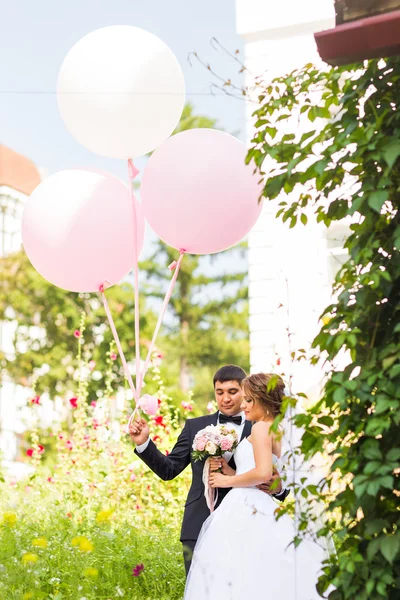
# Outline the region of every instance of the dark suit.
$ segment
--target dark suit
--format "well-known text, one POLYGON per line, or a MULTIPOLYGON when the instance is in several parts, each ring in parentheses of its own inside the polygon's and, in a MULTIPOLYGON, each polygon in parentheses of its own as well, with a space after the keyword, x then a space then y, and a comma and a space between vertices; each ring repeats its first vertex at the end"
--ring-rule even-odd
MULTIPOLYGON (((196 434, 209 425, 217 425, 219 411, 213 414, 187 420, 183 429, 175 445, 170 454, 166 456, 159 451, 154 443, 150 440, 148 447, 141 453, 135 452, 150 468, 156 474, 165 481, 173 479, 177 476, 190 464, 192 469, 192 483, 186 501, 180 537, 181 542, 192 551, 204 521, 209 517, 210 511, 206 503, 204 495, 204 485, 202 479, 204 461, 194 462, 191 455, 193 441, 196 434)), ((218 488, 217 507, 231 488, 218 488)), ((252 423, 246 421, 243 428, 241 439, 250 435, 252 423)), ((185 565, 187 572, 191 561, 191 555, 185 554, 185 565)), ((284 500, 287 494, 283 492, 280 496, 275 496, 280 500, 284 500)), ((232 456, 230 466, 235 469, 236 467, 232 456)))

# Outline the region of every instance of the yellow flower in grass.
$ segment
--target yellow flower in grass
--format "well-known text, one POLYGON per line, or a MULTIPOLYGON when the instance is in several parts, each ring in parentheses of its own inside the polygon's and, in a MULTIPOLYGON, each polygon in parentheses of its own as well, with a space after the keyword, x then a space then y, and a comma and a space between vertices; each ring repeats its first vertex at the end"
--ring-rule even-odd
POLYGON ((47 540, 45 538, 41 537, 40 537, 33 540, 32 541, 32 546, 42 548, 47 548, 48 544, 47 540))
POLYGON ((73 547, 78 547, 78 549, 82 552, 92 552, 94 548, 94 547, 93 543, 84 536, 79 536, 72 539, 71 543, 73 547))
POLYGON ((3 523, 7 525, 12 526, 16 524, 17 520, 17 516, 15 513, 9 512, 5 512, 3 516, 3 523))
POLYGON ((96 517, 96 522, 99 524, 104 523, 109 521, 114 511, 111 509, 107 509, 109 510, 103 510, 98 513, 96 517))
POLYGON ((26 553, 22 556, 22 560, 21 558, 23 564, 28 564, 32 563, 33 564, 37 562, 39 558, 38 555, 37 555, 33 553, 26 553))
POLYGON ((99 573, 98 569, 91 567, 86 567, 83 572, 84 576, 90 578, 95 579, 97 578, 99 573))

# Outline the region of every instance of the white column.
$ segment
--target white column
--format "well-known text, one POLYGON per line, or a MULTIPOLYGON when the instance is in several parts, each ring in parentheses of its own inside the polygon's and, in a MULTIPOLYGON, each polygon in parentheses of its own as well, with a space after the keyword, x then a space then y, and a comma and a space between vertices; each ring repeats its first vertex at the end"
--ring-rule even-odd
MULTIPOLYGON (((259 221, 249 236, 249 290, 251 365, 251 372, 266 371, 284 372, 286 376, 293 370, 295 390, 307 393, 312 399, 318 393, 322 373, 303 362, 293 367, 290 363, 290 350, 302 348, 308 350, 312 340, 319 328, 318 316, 330 300, 330 282, 328 278, 328 260, 326 248, 326 232, 323 227, 310 220, 306 227, 299 224, 292 230, 275 217, 279 198, 274 201, 266 201, 259 221)), ((251 86, 252 78, 263 74, 266 81, 285 74, 310 62, 320 63, 313 35, 317 31, 334 26, 333 3, 329 0, 309 0, 302 2, 295 0, 282 0, 276 3, 264 0, 236 0, 237 31, 245 39, 245 63, 247 70, 247 85, 251 86)), ((247 106, 247 138, 251 140, 252 130, 251 114, 256 107, 248 101, 247 106)))

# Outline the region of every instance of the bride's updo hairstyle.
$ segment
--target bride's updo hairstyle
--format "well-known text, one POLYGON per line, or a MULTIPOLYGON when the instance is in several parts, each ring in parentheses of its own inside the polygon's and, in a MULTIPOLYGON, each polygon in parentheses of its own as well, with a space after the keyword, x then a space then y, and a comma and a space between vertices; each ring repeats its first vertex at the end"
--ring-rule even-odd
POLYGON ((274 374, 257 373, 246 377, 243 382, 243 386, 244 396, 258 402, 268 415, 275 418, 280 412, 282 400, 285 395, 284 391, 285 385, 281 377, 274 374), (268 389, 268 384, 270 384, 271 389, 268 389))

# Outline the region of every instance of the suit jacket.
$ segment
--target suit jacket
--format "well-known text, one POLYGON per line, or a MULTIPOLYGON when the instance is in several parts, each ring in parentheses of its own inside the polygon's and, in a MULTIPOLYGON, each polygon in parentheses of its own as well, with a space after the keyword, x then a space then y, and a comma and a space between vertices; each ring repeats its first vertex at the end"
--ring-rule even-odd
MULTIPOLYGON (((178 476, 190 463, 192 470, 192 483, 186 501, 180 537, 181 541, 197 539, 203 524, 210 514, 210 510, 207 506, 204 495, 204 485, 202 479, 204 461, 194 462, 191 455, 193 441, 196 434, 209 425, 217 425, 219 412, 213 414, 187 420, 171 453, 167 457, 159 451, 152 440, 142 453, 135 452, 163 481, 171 480, 178 476)), ((218 507, 231 488, 218 488, 218 507)), ((245 421, 241 439, 250 435, 252 426, 249 421, 245 421)), ((229 464, 233 468, 237 468, 232 457, 229 464)), ((283 492, 277 499, 282 500, 288 495, 283 492)))

